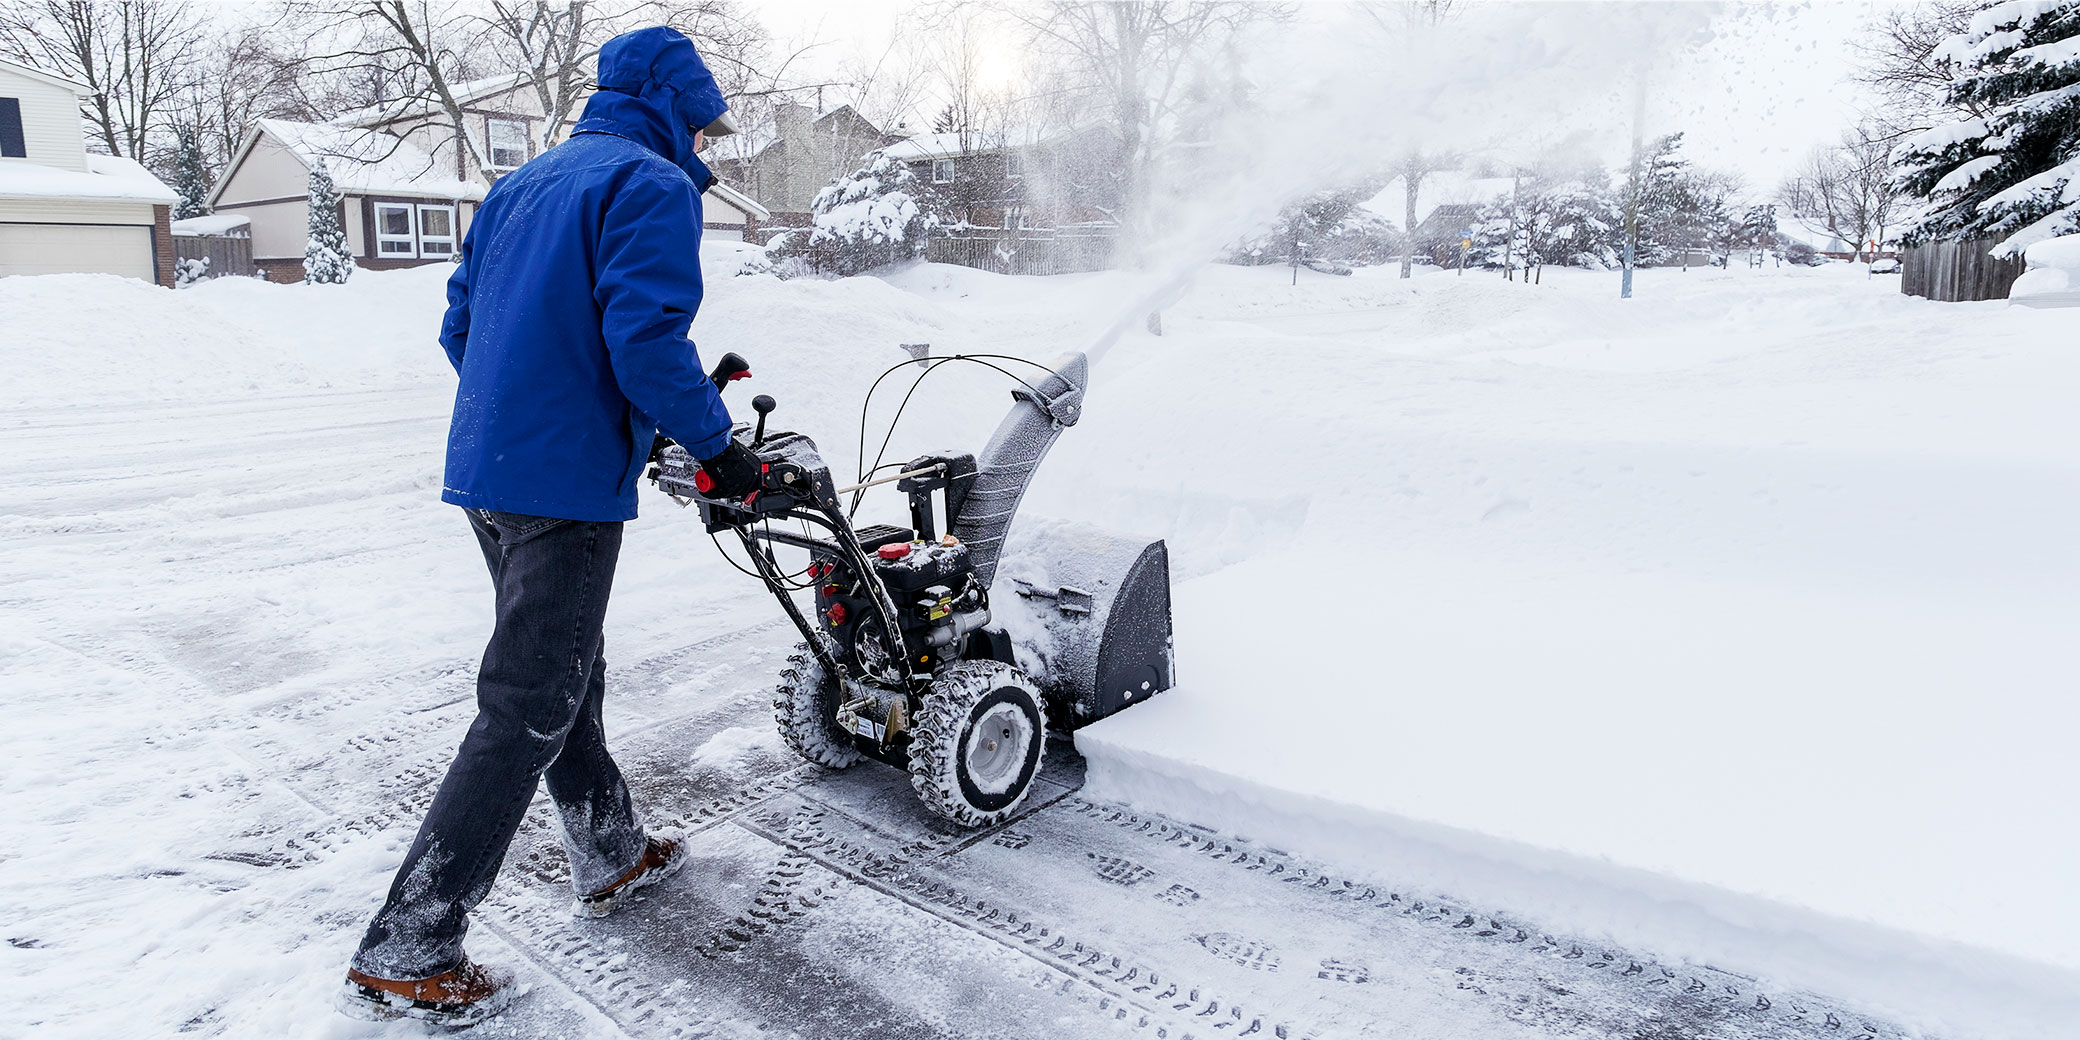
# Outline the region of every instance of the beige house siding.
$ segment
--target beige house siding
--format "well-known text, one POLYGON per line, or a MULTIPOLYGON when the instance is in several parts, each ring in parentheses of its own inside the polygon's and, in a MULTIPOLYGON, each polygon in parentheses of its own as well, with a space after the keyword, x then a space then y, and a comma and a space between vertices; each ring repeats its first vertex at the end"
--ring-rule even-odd
MULTIPOLYGON (((233 172, 232 178, 219 196, 215 209, 219 211, 232 210, 244 214, 242 204, 294 198, 307 198, 309 187, 309 169, 272 136, 261 134, 251 151, 233 172)), ((296 254, 301 255, 300 245, 296 254)))
POLYGON ((252 254, 255 259, 295 258, 299 260, 304 256, 308 224, 308 207, 305 197, 268 203, 233 206, 219 205, 217 213, 233 213, 250 219, 252 236, 252 254))
POLYGON ((25 162, 79 172, 87 171, 78 103, 72 90, 0 65, 0 96, 18 98, 21 110, 26 156, 21 158, 0 158, 0 162, 25 162))
POLYGON ((82 272, 109 273, 152 282, 157 281, 152 227, 108 224, 79 225, 0 224, 0 276, 82 272))
POLYGON ((145 202, 72 198, 0 198, 0 223, 75 224, 105 224, 147 226, 153 225, 153 204, 145 202))

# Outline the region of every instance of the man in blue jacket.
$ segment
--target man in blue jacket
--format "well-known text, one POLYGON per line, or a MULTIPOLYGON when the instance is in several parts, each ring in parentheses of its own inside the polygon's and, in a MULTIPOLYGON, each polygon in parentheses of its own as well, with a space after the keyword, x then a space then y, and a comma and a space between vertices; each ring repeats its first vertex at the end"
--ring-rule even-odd
POLYGON ((544 778, 561 817, 579 913, 600 917, 683 864, 683 848, 672 836, 647 834, 603 739, 603 626, 624 521, 635 518, 637 482, 659 428, 700 459, 722 495, 742 495, 757 486, 759 462, 730 435, 731 421, 687 336, 703 292, 698 256, 703 192, 714 179, 696 155, 706 133, 729 132, 722 93, 686 36, 656 26, 616 37, 599 52, 598 89, 569 140, 496 182, 477 213, 448 286, 449 307, 439 338, 459 374, 442 498, 465 509, 494 581, 496 624, 479 669, 478 712, 379 911, 368 928, 341 995, 341 1009, 363 1018, 411 1017, 462 1025, 494 1013, 511 994, 508 975, 471 963, 461 951, 469 912, 486 896, 539 782, 544 778))

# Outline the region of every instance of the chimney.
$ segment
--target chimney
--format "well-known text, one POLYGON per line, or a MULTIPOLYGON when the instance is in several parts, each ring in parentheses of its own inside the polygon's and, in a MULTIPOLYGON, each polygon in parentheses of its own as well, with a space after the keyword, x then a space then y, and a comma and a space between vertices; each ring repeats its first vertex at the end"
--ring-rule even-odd
POLYGON ((810 107, 790 102, 781 102, 777 107, 775 113, 776 130, 780 140, 791 144, 795 142, 806 140, 810 135, 814 112, 810 107))

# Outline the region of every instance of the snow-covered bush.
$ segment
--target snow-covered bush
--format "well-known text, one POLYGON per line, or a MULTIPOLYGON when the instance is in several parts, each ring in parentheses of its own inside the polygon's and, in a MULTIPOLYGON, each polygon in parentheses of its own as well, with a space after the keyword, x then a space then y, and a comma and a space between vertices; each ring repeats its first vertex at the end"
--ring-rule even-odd
POLYGON ((920 187, 906 165, 879 151, 870 154, 860 169, 822 189, 811 203, 812 225, 806 235, 784 234, 768 247, 768 255, 777 266, 807 251, 815 256, 821 269, 842 275, 852 275, 925 254, 927 236, 933 223, 919 203, 920 187))
POLYGON ((188 286, 207 277, 210 260, 206 257, 178 258, 175 264, 175 287, 179 288, 188 286))
POLYGON ((304 267, 307 282, 323 284, 341 284, 347 281, 355 265, 341 222, 341 198, 321 158, 311 167, 308 192, 308 238, 304 267))
POLYGON ((1965 31, 1939 44, 1931 57, 1956 69, 1947 98, 1952 107, 1983 114, 1931 128, 1904 143, 1902 187, 1931 203, 1926 215, 1907 232, 1906 242, 2000 236, 1994 254, 2012 258, 2036 242, 2080 231, 2080 0, 2007 0, 1976 14, 1965 31))
POLYGON ((1379 189, 1376 183, 1367 183, 1340 188, 1320 190, 1301 198, 1283 208, 1271 227, 1236 244, 1221 258, 1223 262, 1242 265, 1291 263, 1294 259, 1327 261, 1331 265, 1366 266, 1381 264, 1398 257, 1402 247, 1402 235, 1393 225, 1360 205, 1379 189))

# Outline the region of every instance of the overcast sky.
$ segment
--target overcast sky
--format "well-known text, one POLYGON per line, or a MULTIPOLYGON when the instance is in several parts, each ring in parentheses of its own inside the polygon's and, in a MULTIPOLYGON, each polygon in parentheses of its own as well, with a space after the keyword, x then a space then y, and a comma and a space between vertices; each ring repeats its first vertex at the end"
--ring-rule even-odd
MULTIPOLYGON (((1684 55, 1676 74, 1651 86, 1648 119, 1650 132, 1686 129, 1686 153, 1697 163, 1742 174, 1751 192, 1766 192, 1813 146, 1832 141, 1856 116, 1860 95, 1846 80, 1852 68, 1848 44, 1873 17, 1896 4, 1864 0, 1823 0, 1799 3, 1730 3, 1715 5, 1712 39, 1684 55)), ((876 52, 887 45, 904 12, 916 5, 898 0, 759 0, 754 10, 781 39, 800 42, 815 38, 835 41, 809 57, 804 72, 826 73, 854 51, 876 52)), ((1303 8, 1303 17, 1324 17, 1332 13, 1312 2, 1303 8)), ((1596 4, 1583 8, 1584 18, 1599 18, 1596 4)), ((1629 112, 1613 113, 1613 123, 1628 122, 1629 112)))

